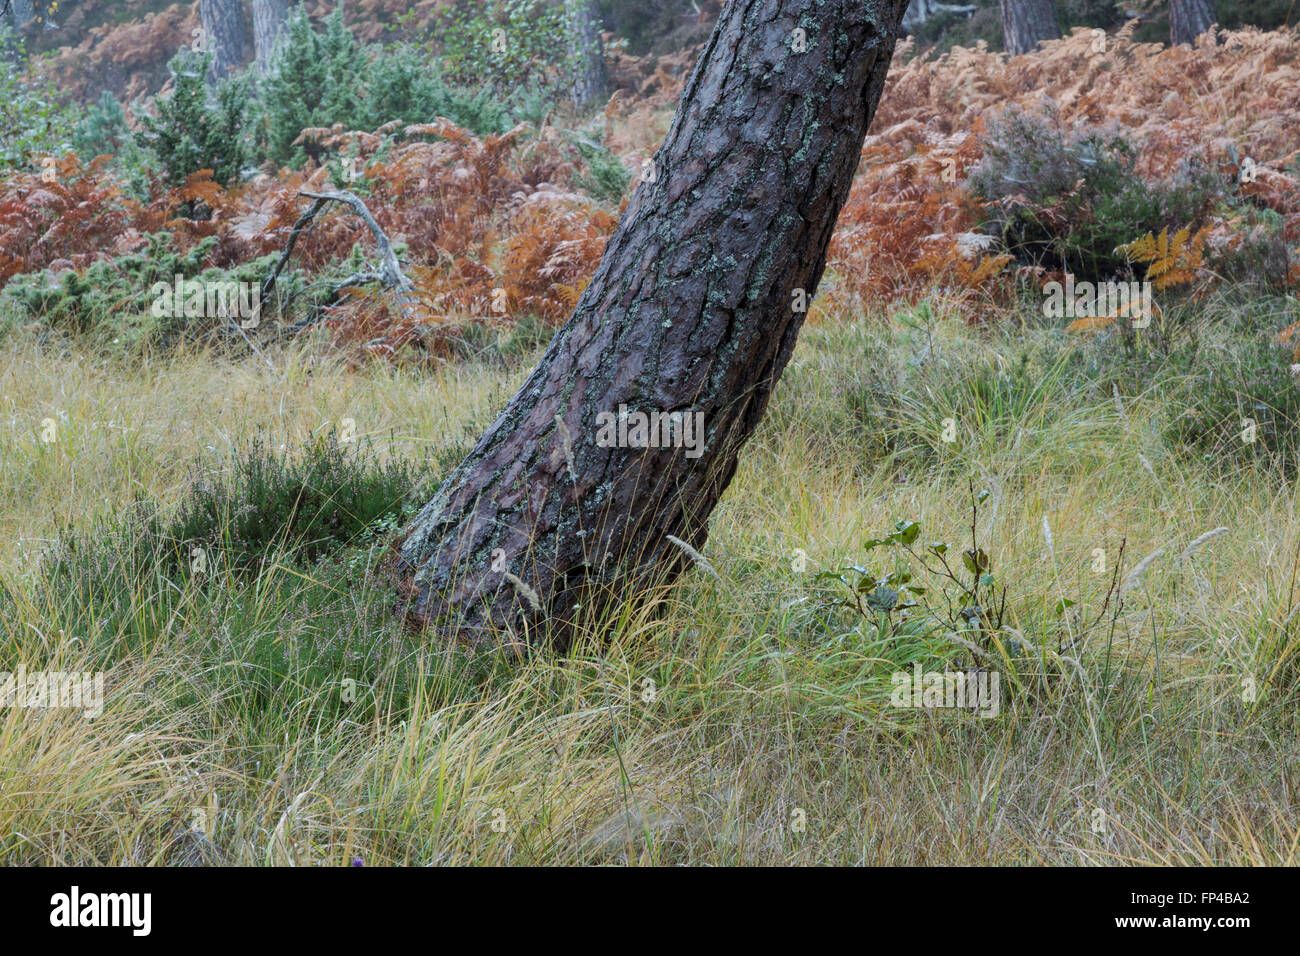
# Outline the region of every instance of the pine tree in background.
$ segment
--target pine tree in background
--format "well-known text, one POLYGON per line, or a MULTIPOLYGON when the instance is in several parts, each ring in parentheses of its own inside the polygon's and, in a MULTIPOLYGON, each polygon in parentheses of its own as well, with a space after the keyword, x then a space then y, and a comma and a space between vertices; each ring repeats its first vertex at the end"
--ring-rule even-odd
POLYGON ((96 103, 89 110, 74 132, 72 145, 85 162, 92 160, 98 156, 116 154, 130 138, 130 129, 125 111, 116 97, 110 91, 104 90, 96 103))
POLYGON ((343 23, 341 4, 328 19, 323 32, 315 31, 301 6, 290 14, 285 35, 273 62, 274 68, 265 85, 264 104, 267 122, 267 156, 275 162, 283 165, 292 162, 302 151, 293 144, 303 129, 340 123, 349 128, 364 125, 363 104, 358 82, 364 73, 365 56, 355 38, 343 23))
POLYGON ((155 99, 156 116, 141 117, 142 130, 136 136, 137 144, 157 157, 170 182, 182 185, 190 175, 202 169, 211 169, 215 180, 223 185, 237 179, 248 158, 244 132, 250 102, 247 85, 238 79, 221 82, 210 105, 205 78, 210 70, 211 54, 184 50, 169 64, 176 75, 172 95, 155 99))

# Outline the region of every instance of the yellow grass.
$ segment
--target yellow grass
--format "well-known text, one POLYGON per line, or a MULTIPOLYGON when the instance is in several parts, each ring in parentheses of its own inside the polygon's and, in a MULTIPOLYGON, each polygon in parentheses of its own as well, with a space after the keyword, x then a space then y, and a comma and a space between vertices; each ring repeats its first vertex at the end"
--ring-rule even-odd
MULTIPOLYGON (((1080 402, 1065 415, 1030 403, 1005 430, 987 425, 983 409, 956 410, 961 437, 922 469, 871 461, 865 437, 836 417, 846 380, 867 358, 854 350, 859 328, 832 319, 807 333, 760 433, 747 447, 703 553, 721 578, 695 571, 648 607, 628 609, 607 646, 588 638, 567 658, 538 656, 519 664, 485 661, 469 674, 439 647, 399 665, 430 672, 409 699, 385 705, 370 722, 339 721, 317 705, 338 688, 285 682, 260 712, 232 692, 195 702, 179 692, 194 675, 240 664, 201 651, 203 636, 234 628, 235 640, 289 640, 300 623, 286 604, 256 599, 238 623, 198 597, 180 602, 166 640, 113 657, 104 714, 91 720, 71 710, 0 709, 0 863, 175 863, 204 846, 229 863, 349 864, 622 862, 660 864, 1297 863, 1300 817, 1295 796, 1294 639, 1286 628, 1300 528, 1294 486, 1246 469, 1224 484, 1197 462, 1166 453, 1148 426, 1161 394, 1080 402), (1126 538, 1126 571, 1163 546, 1127 597, 1107 660, 1107 628, 1066 627, 1080 642, 1045 653, 1054 676, 1034 695, 1014 695, 997 718, 891 708, 887 668, 853 641, 836 642, 807 613, 811 572, 860 560, 862 541, 904 517, 922 522, 924 539, 963 540, 969 477, 989 491, 979 529, 1027 639, 1045 632, 1043 607, 1068 594, 1096 614, 1126 538), (1230 530, 1179 559, 1196 536, 1222 525, 1230 530), (1242 676, 1258 681, 1258 701, 1243 700, 1242 676), (1094 549, 1104 549, 1107 572, 1093 573, 1094 549), (807 555, 807 574, 791 570, 799 549, 807 555)), ((197 455, 223 454, 252 432, 289 444, 347 418, 390 453, 422 457, 473 438, 525 371, 458 366, 427 374, 376 369, 356 373, 294 353, 234 362, 197 354, 128 368, 9 341, 0 355, 0 580, 17 596, 0 622, 0 668, 91 670, 90 650, 62 639, 32 586, 35 564, 63 524, 82 525, 136 494, 175 503, 197 455), (40 441, 44 418, 55 419, 57 441, 40 441)), ((950 323, 933 346, 949 357, 1004 348, 950 323)), ((355 598, 383 609, 390 600, 373 577, 357 576, 355 598)))

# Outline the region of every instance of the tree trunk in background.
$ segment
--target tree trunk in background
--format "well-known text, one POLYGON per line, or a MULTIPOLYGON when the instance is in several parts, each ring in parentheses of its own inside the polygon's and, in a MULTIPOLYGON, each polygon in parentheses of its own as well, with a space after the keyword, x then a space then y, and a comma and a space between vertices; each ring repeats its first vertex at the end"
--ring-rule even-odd
MULTIPOLYGON (((23 59, 20 53, 20 38, 22 34, 22 27, 30 22, 35 15, 32 0, 14 0, 7 9, 13 28, 13 34, 0 43, 0 54, 15 74, 22 73, 23 59)), ((5 0, 0 0, 0 17, 3 17, 5 10, 5 0)))
POLYGON ((608 96, 610 91, 610 83, 606 67, 598 17, 592 0, 566 0, 566 16, 570 41, 574 45, 576 56, 575 78, 570 97, 579 109, 608 96))
POLYGON ((978 4, 953 4, 941 3, 936 0, 911 0, 902 22, 903 29, 909 33, 913 33, 921 26, 937 15, 942 13, 951 12, 969 16, 975 13, 978 9, 978 4))
POLYGON ((1062 37, 1052 0, 1000 0, 1000 12, 1005 51, 1010 55, 1019 55, 1034 50, 1040 42, 1062 37))
MULTIPOLYGON (((736 471, 738 453, 759 422, 804 318, 802 296, 811 297, 823 272, 826 250, 860 158, 862 143, 882 91, 907 0, 735 0, 727 4, 686 86, 667 137, 641 181, 576 309, 520 390, 401 536, 395 561, 411 621, 480 642, 502 627, 535 644, 545 628, 558 648, 567 645, 575 615, 641 595, 649 583, 677 576, 692 560, 670 535, 698 550, 706 543, 708 517, 736 471), (702 424, 700 444, 679 431, 680 447, 610 447, 600 425, 625 410, 636 424, 635 412, 679 412, 702 424)), ((617 445, 639 444, 640 435, 631 430, 617 445)))
POLYGON ((266 74, 270 67, 275 44, 286 22, 288 7, 287 0, 252 0, 252 24, 257 70, 262 74, 266 74))
POLYGON ((1170 0, 1170 13, 1171 45, 1189 44, 1211 27, 1215 20, 1214 12, 1210 0, 1170 0))
POLYGON ((209 78, 210 82, 223 78, 243 63, 246 41, 246 35, 241 0, 200 0, 200 15, 206 49, 212 53, 213 57, 209 78))
POLYGON ((33 0, 12 0, 10 11, 14 27, 18 28, 30 22, 35 17, 35 12, 33 0))

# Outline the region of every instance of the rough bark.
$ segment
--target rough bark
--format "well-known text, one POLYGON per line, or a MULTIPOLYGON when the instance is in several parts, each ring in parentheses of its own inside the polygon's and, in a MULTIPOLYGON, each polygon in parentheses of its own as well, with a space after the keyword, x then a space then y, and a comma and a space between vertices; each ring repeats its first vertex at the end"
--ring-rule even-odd
POLYGON ((208 81, 214 81, 225 77, 243 62, 246 44, 246 35, 242 5, 239 0, 200 0, 200 16, 205 48, 212 53, 213 58, 208 81))
POLYGON ((575 105, 581 109, 596 101, 606 98, 610 92, 610 83, 605 61, 598 17, 592 0, 566 0, 566 17, 570 42, 574 46, 575 62, 575 76, 570 96, 575 105))
POLYGON ((1006 53, 1014 56, 1032 51, 1044 40, 1059 39, 1061 35, 1053 0, 1000 0, 1000 14, 1006 53))
POLYGON ((734 0, 726 6, 684 90, 666 140, 648 168, 579 303, 527 381, 399 539, 395 562, 413 622, 475 641, 541 643, 541 634, 563 648, 580 604, 582 614, 641 593, 650 582, 670 580, 691 565, 688 549, 704 548, 709 515, 736 471, 738 452, 759 421, 803 323, 798 289, 811 298, 823 272, 826 250, 860 157, 862 143, 882 90, 907 0, 734 0), (682 447, 601 447, 599 415, 618 413, 622 405, 629 411, 703 414, 703 442, 694 458, 682 447))
POLYGON ((1211 27, 1215 19, 1211 0, 1170 0, 1170 25, 1172 45, 1191 44, 1211 27))
POLYGON ((251 13, 256 65, 259 72, 263 74, 267 73, 271 65, 275 44, 287 20, 288 5, 286 0, 252 0, 251 13))

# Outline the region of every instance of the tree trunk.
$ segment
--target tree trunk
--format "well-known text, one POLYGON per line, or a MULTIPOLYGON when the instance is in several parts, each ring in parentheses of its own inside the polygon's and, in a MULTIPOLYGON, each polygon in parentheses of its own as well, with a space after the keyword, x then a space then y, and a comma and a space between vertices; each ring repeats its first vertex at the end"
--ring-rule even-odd
MULTIPOLYGON (((6 59, 16 74, 22 73, 23 59, 20 48, 22 29, 31 22, 35 15, 32 0, 12 0, 12 4, 7 8, 13 24, 13 34, 4 37, 0 45, 0 55, 6 59)), ((6 0, 0 0, 0 17, 4 16, 6 0)))
POLYGON ((246 43, 246 35, 242 5, 239 0, 200 0, 200 14, 205 49, 211 52, 213 57, 209 78, 211 82, 225 77, 243 62, 246 43))
POLYGON ((1210 28, 1215 19, 1211 0, 1170 0, 1170 17, 1171 45, 1191 44, 1210 28))
POLYGON ((288 0, 252 0, 252 26, 257 70, 264 75, 269 71, 276 42, 287 20, 288 0))
POLYGON ((10 11, 15 29, 21 28, 29 23, 35 17, 35 12, 33 0, 12 0, 10 11))
POLYGON ((474 641, 541 643, 544 633, 557 648, 566 646, 575 617, 642 593, 647 585, 682 573, 707 540, 707 519, 735 472, 739 450, 759 422, 822 274, 827 246, 859 161, 862 143, 882 90, 907 0, 735 0, 727 4, 688 82, 665 142, 642 174, 642 179, 573 315, 555 336, 539 365, 491 426, 401 536, 395 562, 411 621, 474 641), (647 438, 636 413, 680 413, 678 431, 647 438))
POLYGON ((570 39, 575 55, 575 76, 570 98, 580 110, 594 101, 603 99, 609 95, 610 83, 606 67, 598 17, 594 8, 593 0, 566 0, 566 17, 570 39))
POLYGON ((1062 37, 1052 0, 1000 0, 1000 11, 1005 50, 1010 55, 1014 56, 1033 51, 1040 42, 1062 37))
POLYGON ((909 33, 915 33, 917 29, 939 14, 948 12, 961 14, 968 17, 974 14, 978 9, 978 4, 953 4, 941 3, 936 0, 911 0, 902 22, 903 30, 909 33))

